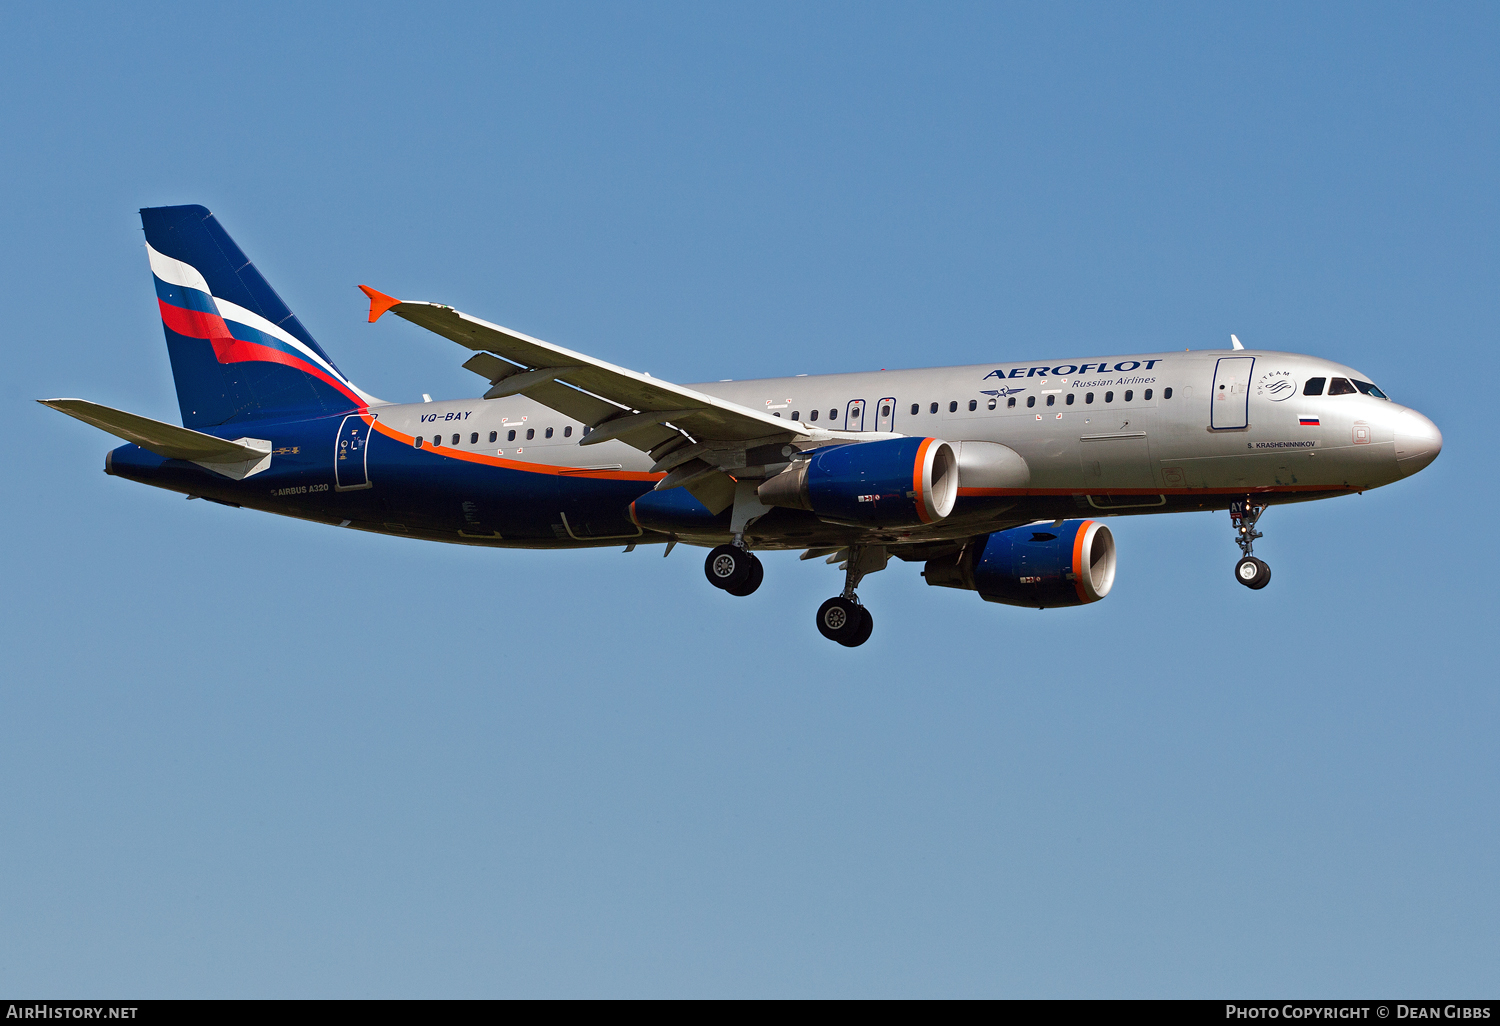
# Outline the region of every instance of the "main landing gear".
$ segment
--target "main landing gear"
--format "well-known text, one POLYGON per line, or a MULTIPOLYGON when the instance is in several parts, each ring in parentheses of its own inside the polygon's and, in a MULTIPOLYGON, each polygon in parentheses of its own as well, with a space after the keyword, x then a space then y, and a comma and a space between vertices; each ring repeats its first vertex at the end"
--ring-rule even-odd
POLYGON ((711 550, 705 560, 705 573, 710 583, 732 595, 741 597, 751 595, 763 582, 764 572, 762 562, 753 554, 738 544, 724 544, 711 550))
MULTIPOLYGON (((883 546, 855 546, 848 547, 845 554, 846 585, 841 595, 827 600, 818 609, 816 621, 818 630, 825 637, 846 647, 856 647, 865 643, 871 635, 873 628, 873 616, 860 602, 856 594, 856 588, 865 575, 884 568, 889 557, 883 546)), ((837 559, 838 553, 830 561, 837 559)))
POLYGON ((1244 500, 1230 503, 1230 518, 1236 534, 1236 541, 1242 552, 1242 559, 1235 565, 1235 579, 1252 590, 1262 589, 1269 583, 1272 571, 1266 563, 1252 555, 1253 541, 1264 536, 1255 526, 1266 507, 1248 497, 1244 500))

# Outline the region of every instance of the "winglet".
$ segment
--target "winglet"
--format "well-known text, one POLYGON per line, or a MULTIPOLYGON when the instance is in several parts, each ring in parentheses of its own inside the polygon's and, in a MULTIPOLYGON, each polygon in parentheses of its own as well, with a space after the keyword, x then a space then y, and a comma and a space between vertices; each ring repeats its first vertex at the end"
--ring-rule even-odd
POLYGON ((359 289, 370 299, 369 323, 374 323, 388 310, 402 302, 398 299, 393 298, 365 285, 358 285, 359 289))

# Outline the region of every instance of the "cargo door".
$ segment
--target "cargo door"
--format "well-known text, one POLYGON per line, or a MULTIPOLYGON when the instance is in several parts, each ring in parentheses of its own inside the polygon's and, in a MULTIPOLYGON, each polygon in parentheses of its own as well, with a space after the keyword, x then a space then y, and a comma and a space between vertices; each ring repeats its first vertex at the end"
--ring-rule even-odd
POLYGON ((1211 428, 1217 430, 1244 428, 1248 426, 1248 403, 1251 374, 1255 357, 1225 357, 1217 361, 1211 396, 1211 428))

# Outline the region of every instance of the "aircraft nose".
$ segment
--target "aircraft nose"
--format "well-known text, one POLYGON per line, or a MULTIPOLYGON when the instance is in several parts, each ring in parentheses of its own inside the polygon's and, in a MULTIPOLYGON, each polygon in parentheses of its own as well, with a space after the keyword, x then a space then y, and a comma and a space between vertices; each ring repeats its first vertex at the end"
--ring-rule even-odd
POLYGON ((1394 435, 1398 470, 1403 477, 1409 476, 1426 467, 1436 459, 1442 448, 1442 434, 1432 421, 1416 411, 1407 409, 1397 418, 1394 435))

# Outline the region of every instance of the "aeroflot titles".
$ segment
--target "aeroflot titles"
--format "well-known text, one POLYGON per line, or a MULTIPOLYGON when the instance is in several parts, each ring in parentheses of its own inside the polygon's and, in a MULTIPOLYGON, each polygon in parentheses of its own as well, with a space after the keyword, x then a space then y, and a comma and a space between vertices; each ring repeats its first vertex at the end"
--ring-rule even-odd
POLYGON ((1148 370, 1152 369, 1156 363, 1164 361, 1158 359, 1143 361, 1131 360, 1116 362, 1111 369, 1107 361, 1062 365, 1051 367, 1020 367, 1012 369, 1007 373, 1004 369, 995 369, 983 379, 996 378, 1006 379, 1057 376, 1069 376, 1077 374, 1118 372, 1134 371, 1143 367, 1148 370))

